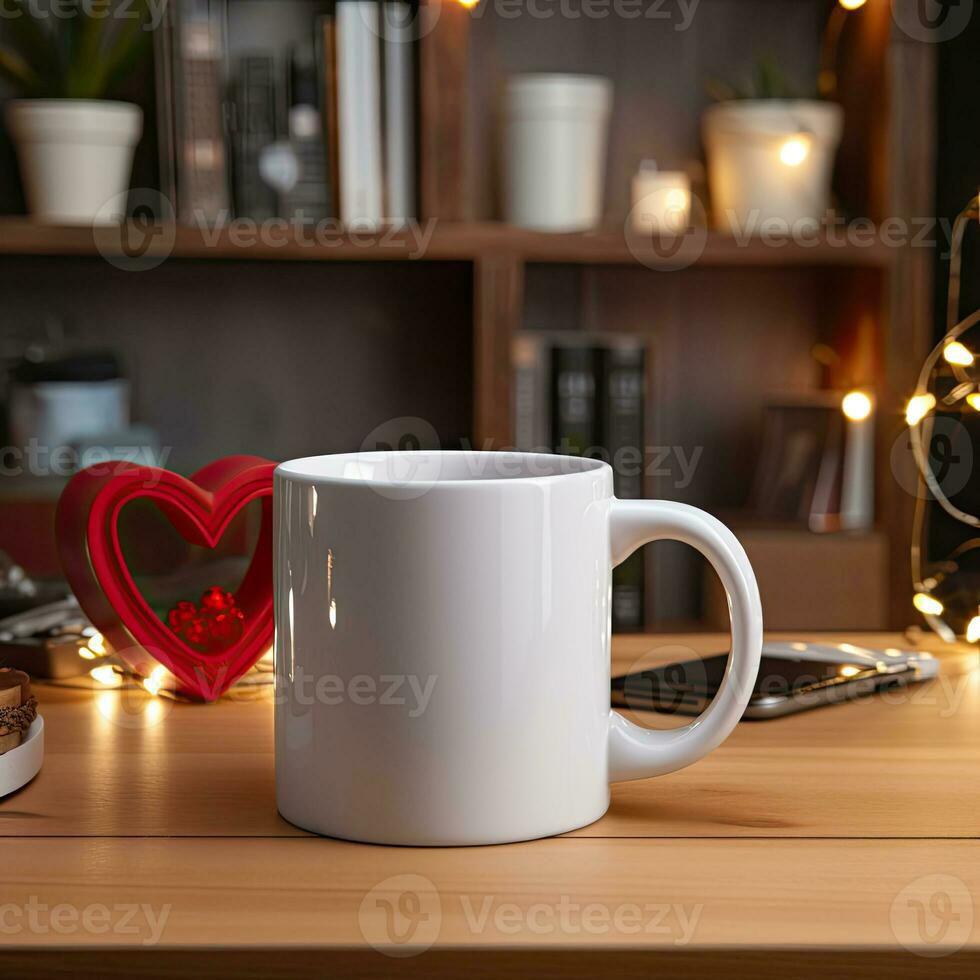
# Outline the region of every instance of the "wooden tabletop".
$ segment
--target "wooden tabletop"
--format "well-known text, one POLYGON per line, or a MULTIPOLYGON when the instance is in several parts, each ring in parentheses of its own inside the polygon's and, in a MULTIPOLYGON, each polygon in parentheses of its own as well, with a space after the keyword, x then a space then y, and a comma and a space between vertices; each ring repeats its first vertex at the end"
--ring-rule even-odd
MULTIPOLYGON (((32 785, 0 802, 0 973, 5 976, 98 969, 100 974, 305 975, 527 976, 650 975, 846 976, 865 973, 975 976, 980 958, 980 667, 975 649, 941 646, 925 637, 914 645, 937 652, 943 669, 935 682, 767 722, 742 723, 721 749, 675 775, 613 786, 611 809, 601 821, 563 837, 516 845, 443 849, 375 847, 312 837, 286 823, 275 811, 271 691, 207 706, 180 704, 119 691, 78 692, 37 684, 47 738, 44 768, 32 785)), ((726 648, 724 636, 630 636, 613 642, 616 672, 726 648)), ((837 638, 874 646, 910 646, 898 635, 865 635, 837 638)), ((635 715, 643 724, 670 724, 663 716, 635 715)))

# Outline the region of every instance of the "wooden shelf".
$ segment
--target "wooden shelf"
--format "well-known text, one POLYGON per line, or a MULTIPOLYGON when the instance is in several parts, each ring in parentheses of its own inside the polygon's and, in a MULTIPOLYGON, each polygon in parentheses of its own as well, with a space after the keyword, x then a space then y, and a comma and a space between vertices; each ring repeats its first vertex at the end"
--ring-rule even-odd
POLYGON ((164 255, 188 259, 318 261, 474 261, 490 255, 505 254, 528 263, 623 265, 667 269, 678 266, 727 267, 831 266, 886 267, 896 252, 876 240, 867 245, 843 241, 839 235, 805 243, 786 242, 774 245, 760 238, 739 239, 717 231, 689 235, 677 253, 662 257, 647 243, 629 239, 622 228, 577 234, 553 234, 529 231, 497 223, 458 223, 436 222, 408 231, 385 229, 374 233, 346 234, 333 229, 318 237, 313 230, 276 226, 259 236, 249 224, 210 229, 181 226, 127 226, 126 237, 114 226, 102 228, 42 225, 23 218, 0 218, 0 255, 85 256, 131 254, 164 255))

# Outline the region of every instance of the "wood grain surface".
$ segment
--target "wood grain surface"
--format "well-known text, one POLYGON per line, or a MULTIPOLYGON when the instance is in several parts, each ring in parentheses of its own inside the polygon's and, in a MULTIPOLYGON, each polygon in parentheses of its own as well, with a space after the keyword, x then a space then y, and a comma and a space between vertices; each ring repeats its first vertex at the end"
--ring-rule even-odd
MULTIPOLYGON (((980 686, 976 651, 924 643, 942 658, 938 680, 898 693, 767 722, 745 723, 710 757, 675 775, 614 786, 611 810, 601 821, 561 838, 501 847, 432 849, 374 847, 316 838, 286 824, 275 810, 271 693, 204 706, 167 703, 117 691, 81 692, 37 684, 47 731, 46 765, 32 785, 0 802, 0 960, 17 973, 91 967, 92 949, 116 951, 102 966, 107 973, 171 975, 187 968, 180 951, 198 949, 201 975, 321 975, 327 962, 346 976, 396 972, 435 976, 459 974, 461 949, 492 949, 495 973, 577 976, 615 967, 621 974, 706 975, 739 954, 751 954, 738 969, 752 976, 799 975, 859 975, 887 963, 909 975, 954 975, 977 966, 980 941, 973 896, 980 893, 978 796, 980 792, 980 686), (955 917, 937 918, 932 934, 919 920, 939 892, 955 917), (565 958, 569 948, 608 951, 605 958, 565 958), (927 959, 907 948, 951 954, 927 959)), ((726 648, 723 635, 618 637, 613 646, 616 672, 726 648)), ((909 646, 899 635, 850 637, 863 645, 909 646)), ((643 724, 679 724, 680 719, 635 715, 643 724)))

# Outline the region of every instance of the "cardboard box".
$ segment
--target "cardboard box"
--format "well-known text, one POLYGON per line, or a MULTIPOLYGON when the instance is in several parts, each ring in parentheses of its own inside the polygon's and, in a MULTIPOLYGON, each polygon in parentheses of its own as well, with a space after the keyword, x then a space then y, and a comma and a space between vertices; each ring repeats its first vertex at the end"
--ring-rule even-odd
MULTIPOLYGON (((771 630, 887 630, 887 597, 888 542, 885 535, 877 532, 818 534, 804 529, 732 527, 746 551, 755 571, 761 593, 765 629, 771 630)), ((718 579, 706 566, 703 582, 703 617, 711 627, 726 631, 729 626, 727 601, 718 579)))

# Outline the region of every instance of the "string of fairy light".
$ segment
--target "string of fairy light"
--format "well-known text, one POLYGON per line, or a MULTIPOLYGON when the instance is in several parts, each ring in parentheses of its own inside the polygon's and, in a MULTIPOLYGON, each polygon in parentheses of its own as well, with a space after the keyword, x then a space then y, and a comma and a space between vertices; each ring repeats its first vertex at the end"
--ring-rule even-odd
MULTIPOLYGON (((980 218, 980 202, 975 196, 957 217, 952 229, 947 310, 946 335, 927 357, 920 372, 915 392, 906 405, 905 420, 909 430, 911 446, 918 470, 932 497, 944 511, 957 521, 970 527, 980 527, 980 519, 956 506, 940 485, 929 463, 929 448, 932 437, 932 424, 937 408, 945 412, 961 410, 964 404, 969 412, 980 412, 980 382, 974 376, 978 355, 962 342, 966 333, 980 322, 980 309, 957 323, 959 313, 963 239, 970 224, 980 218), (952 374, 954 385, 940 400, 929 388, 934 371, 944 364, 952 374)), ((923 525, 925 508, 922 498, 917 498, 912 553, 914 587, 913 604, 935 630, 946 639, 956 639, 956 634, 942 618, 946 612, 945 603, 933 592, 946 576, 942 574, 922 575, 920 570, 921 556, 919 541, 923 525)), ((980 604, 968 620, 962 634, 969 643, 980 643, 980 604)), ((956 557, 976 547, 977 541, 969 541, 954 552, 956 557)))
MULTIPOLYGON (((78 650, 78 656, 84 661, 104 661, 91 667, 88 671, 88 676, 100 686, 107 688, 119 688, 123 686, 128 675, 120 665, 112 660, 112 654, 102 634, 95 632, 81 641, 78 650)), ((147 676, 138 679, 139 685, 151 696, 159 696, 173 689, 173 676, 163 665, 157 664, 147 676)))
MULTIPOLYGON (((157 663, 147 676, 141 677, 128 670, 115 660, 114 654, 101 633, 93 630, 90 634, 79 640, 78 655, 82 660, 92 663, 87 672, 88 677, 100 688, 117 689, 124 687, 127 683, 134 684, 152 697, 173 697, 177 687, 176 678, 167 668, 157 663)), ((270 682, 271 663, 273 654, 271 647, 246 675, 252 681, 270 682)))

